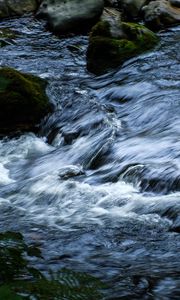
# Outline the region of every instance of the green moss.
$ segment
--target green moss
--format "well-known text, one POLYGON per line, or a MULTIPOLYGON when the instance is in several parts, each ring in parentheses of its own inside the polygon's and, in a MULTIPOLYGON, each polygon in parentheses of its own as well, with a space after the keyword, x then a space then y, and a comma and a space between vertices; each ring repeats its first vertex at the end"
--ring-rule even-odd
POLYGON ((9 79, 2 76, 0 76, 0 92, 4 92, 7 88, 10 82, 10 80, 9 79))
POLYGON ((128 39, 135 41, 135 42, 138 46, 140 49, 142 46, 142 51, 148 50, 149 49, 153 47, 158 41, 158 37, 150 30, 144 26, 139 24, 133 23, 128 23, 122 22, 122 28, 125 33, 128 37, 128 39))
POLYGON ((90 38, 94 37, 95 36, 110 37, 111 37, 110 29, 110 25, 108 21, 99 21, 93 28, 93 29, 90 34, 90 38))
POLYGON ((32 127, 49 111, 50 107, 45 91, 46 83, 45 81, 35 76, 21 73, 11 68, 0 68, 0 131, 2 132, 4 128, 15 128, 15 130, 25 127, 25 128, 32 127))
POLYGON ((137 47, 133 41, 129 41, 124 39, 120 40, 103 37, 93 37, 90 42, 87 53, 88 60, 87 63, 87 68, 96 74, 100 74, 104 72, 104 70, 115 67, 118 65, 122 64, 124 60, 129 58, 133 56, 137 51, 137 47))
POLYGON ((128 59, 145 51, 153 47, 158 41, 158 39, 155 34, 145 27, 141 25, 134 23, 128 23, 122 22, 121 26, 124 37, 122 38, 115 38, 111 36, 110 31, 110 26, 108 22, 102 21, 104 22, 100 22, 94 26, 90 35, 88 48, 87 53, 87 66, 88 70, 96 74, 101 74, 110 69, 116 67, 121 64, 128 59))

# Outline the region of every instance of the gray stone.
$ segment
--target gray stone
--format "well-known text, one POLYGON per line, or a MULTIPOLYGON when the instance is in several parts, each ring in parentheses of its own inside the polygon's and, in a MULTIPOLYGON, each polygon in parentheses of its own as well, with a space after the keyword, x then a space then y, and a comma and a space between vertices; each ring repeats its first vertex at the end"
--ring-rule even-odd
POLYGON ((109 27, 110 33, 112 38, 125 38, 124 33, 122 29, 121 22, 121 13, 117 10, 114 8, 109 7, 105 7, 103 11, 103 13, 101 17, 101 21, 107 21, 109 23, 109 27))
POLYGON ((118 6, 124 11, 125 15, 127 15, 130 19, 134 19, 138 17, 140 13, 141 9, 147 2, 147 0, 118 0, 118 6))
POLYGON ((4 18, 14 16, 20 16, 26 13, 28 13, 32 12, 36 10, 38 5, 38 0, 37 1, 35 0, 0 0, 0 18, 4 18))
POLYGON ((43 0, 38 11, 37 16, 38 17, 46 19, 51 29, 55 32, 61 34, 69 32, 81 32, 93 26, 98 20, 103 10, 104 4, 104 0, 43 0))
POLYGON ((144 19, 147 25, 151 28, 156 29, 161 29, 159 28, 170 26, 174 24, 179 24, 180 22, 180 8, 171 5, 170 1, 166 0, 156 0, 158 1, 153 1, 148 4, 148 5, 143 7, 144 17, 144 19))

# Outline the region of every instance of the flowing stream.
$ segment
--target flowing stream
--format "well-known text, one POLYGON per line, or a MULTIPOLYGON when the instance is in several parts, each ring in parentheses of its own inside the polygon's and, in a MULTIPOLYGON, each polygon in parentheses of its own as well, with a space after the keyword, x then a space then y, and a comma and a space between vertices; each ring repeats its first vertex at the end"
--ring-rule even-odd
POLYGON ((180 247, 180 160, 180 53, 179 49, 180 27, 174 27, 160 33, 160 43, 156 49, 128 61, 120 68, 103 76, 97 77, 87 72, 85 59, 88 40, 86 36, 74 36, 60 39, 45 30, 42 23, 30 17, 1 21, 1 27, 7 27, 17 31, 18 36, 13 44, 0 49, 0 64, 13 67, 39 76, 48 80, 47 94, 54 105, 54 113, 43 120, 39 134, 28 133, 18 137, 0 139, 0 231, 13 230, 23 233, 27 242, 41 248, 44 260, 31 261, 45 272, 49 268, 56 270, 63 267, 78 271, 86 272, 102 280, 108 286, 104 296, 105 300, 124 299, 180 299, 180 261, 179 257, 180 247))

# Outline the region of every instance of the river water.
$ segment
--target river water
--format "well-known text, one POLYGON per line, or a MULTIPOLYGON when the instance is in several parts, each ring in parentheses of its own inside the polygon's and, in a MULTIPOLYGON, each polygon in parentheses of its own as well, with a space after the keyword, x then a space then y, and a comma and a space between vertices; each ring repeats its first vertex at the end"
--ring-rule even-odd
POLYGON ((8 27, 17 31, 18 36, 13 44, 0 49, 0 64, 10 66, 22 71, 38 75, 48 80, 47 94, 54 105, 54 113, 43 120, 39 134, 28 133, 11 139, 7 138, 0 139, 0 231, 15 230, 23 233, 27 242, 41 248, 44 259, 34 262, 41 270, 67 268, 88 273, 102 280, 108 286, 104 296, 105 300, 124 299, 180 299, 180 261, 179 257, 180 245, 180 118, 180 69, 179 65, 180 57, 179 47, 180 27, 175 27, 160 33, 160 42, 157 48, 152 51, 127 61, 121 68, 102 76, 97 77, 87 72, 85 59, 88 40, 86 36, 71 37, 59 39, 44 29, 43 24, 29 17, 0 22, 2 27, 8 27))

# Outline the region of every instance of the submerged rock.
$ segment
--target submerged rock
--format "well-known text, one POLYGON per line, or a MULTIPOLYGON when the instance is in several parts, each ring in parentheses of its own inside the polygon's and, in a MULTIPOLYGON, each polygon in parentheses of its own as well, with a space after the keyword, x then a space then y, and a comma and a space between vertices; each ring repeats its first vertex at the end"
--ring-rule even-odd
POLYGON ((26 13, 32 12, 36 10, 38 6, 38 0, 15 0, 1 0, 0 3, 0 18, 3 18, 15 16, 20 16, 26 13))
POLYGON ((85 173, 81 166, 71 165, 68 166, 63 168, 62 167, 59 171, 59 178, 62 179, 66 180, 70 178, 75 177, 82 175, 86 174, 85 173))
POLYGON ((123 10, 125 15, 130 19, 136 19, 139 15, 143 6, 147 3, 147 0, 117 0, 118 4, 118 7, 122 9, 123 10))
POLYGON ((90 72, 97 74, 101 74, 112 68, 116 67, 120 65, 128 59, 149 49, 153 47, 158 41, 157 36, 151 31, 145 27, 141 25, 135 23, 131 23, 121 22, 116 15, 115 22, 110 21, 109 19, 103 20, 97 23, 93 28, 91 32, 89 40, 89 44, 87 52, 87 67, 90 72))
POLYGON ((104 2, 103 0, 43 0, 37 13, 37 17, 46 19, 51 30, 57 33, 61 34, 75 32, 82 32, 92 27, 98 20, 103 10, 104 2))
POLYGON ((14 42, 15 37, 16 39, 16 33, 11 30, 7 28, 0 28, 0 48, 4 46, 13 44, 14 42))
POLYGON ((164 0, 156 0, 158 1, 153 1, 148 4, 148 5, 143 7, 144 18, 145 22, 150 28, 154 29, 158 29, 172 25, 180 23, 180 1, 176 0, 177 1, 170 0, 172 1, 164 0))
POLYGON ((0 133, 8 133, 18 131, 26 131, 33 130, 35 126, 40 120, 44 115, 50 111, 50 105, 48 101, 45 91, 46 82, 40 78, 36 76, 28 74, 24 74, 18 71, 8 67, 0 68, 0 133))

